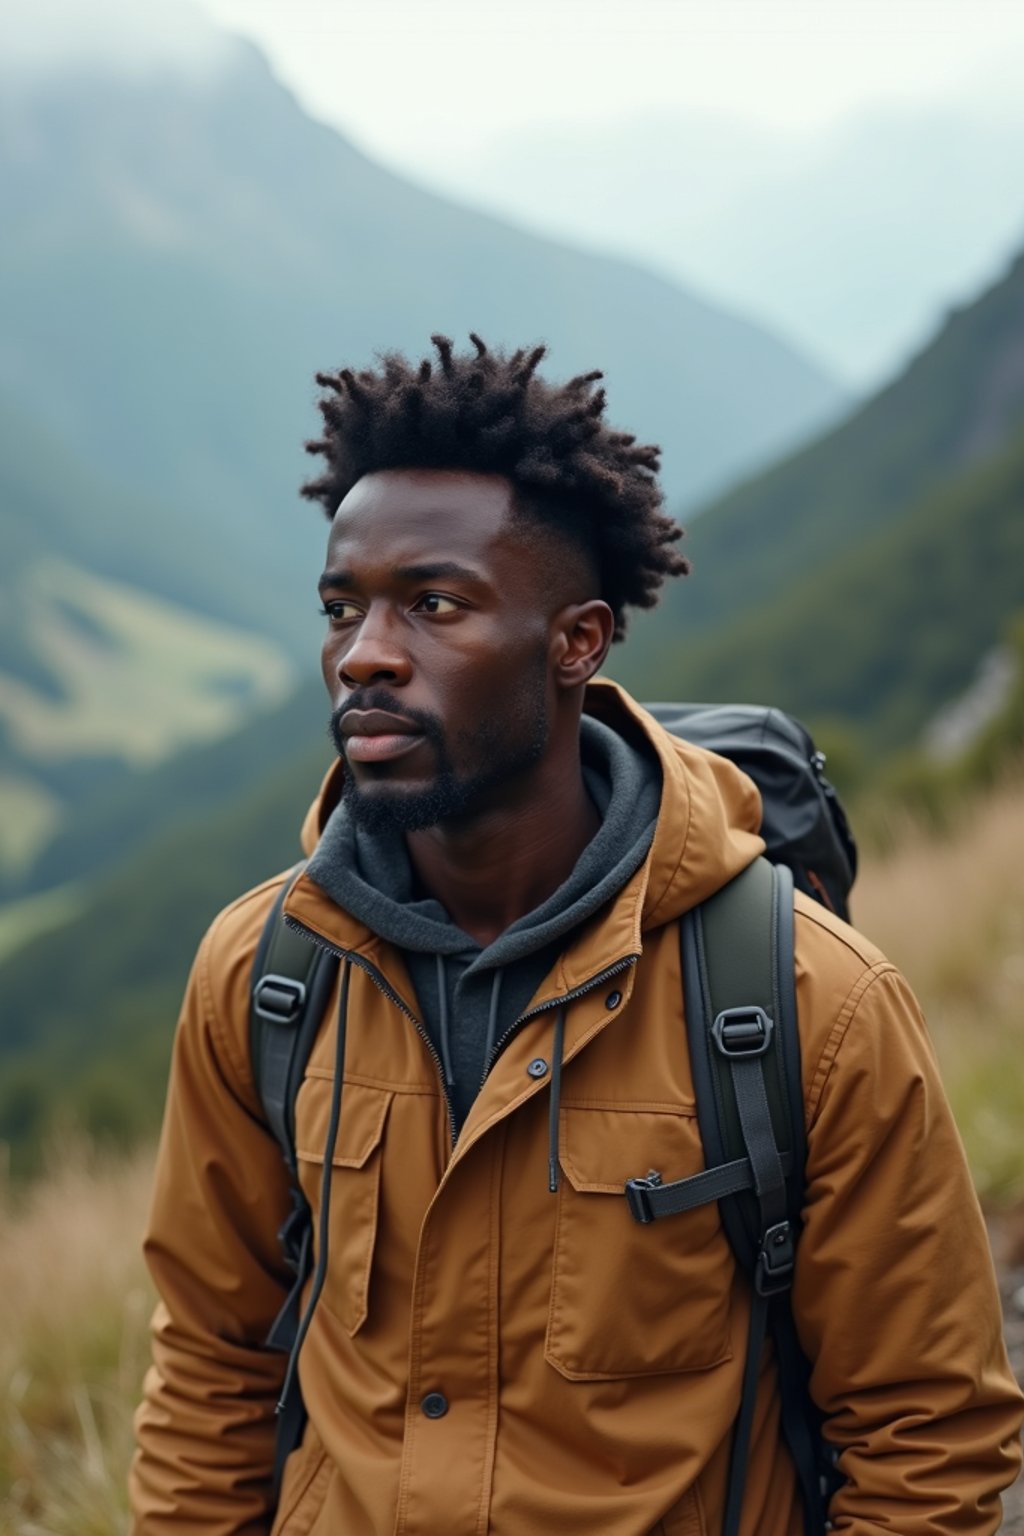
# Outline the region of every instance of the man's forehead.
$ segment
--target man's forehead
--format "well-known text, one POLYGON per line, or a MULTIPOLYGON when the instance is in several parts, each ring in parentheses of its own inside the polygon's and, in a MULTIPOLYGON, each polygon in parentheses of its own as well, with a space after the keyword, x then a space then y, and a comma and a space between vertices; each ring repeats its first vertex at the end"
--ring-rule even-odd
POLYGON ((343 499, 333 519, 328 544, 332 551, 370 547, 380 556, 386 546, 389 557, 406 561, 429 551, 435 555, 444 545, 482 554, 507 527, 513 508, 512 484, 502 476, 438 470, 387 470, 364 476, 343 499))
POLYGON ((500 518, 512 512, 514 498, 512 483, 503 475, 457 470, 429 469, 388 469, 365 475, 350 490, 338 507, 334 521, 380 517, 399 517, 404 513, 425 515, 470 514, 500 518))

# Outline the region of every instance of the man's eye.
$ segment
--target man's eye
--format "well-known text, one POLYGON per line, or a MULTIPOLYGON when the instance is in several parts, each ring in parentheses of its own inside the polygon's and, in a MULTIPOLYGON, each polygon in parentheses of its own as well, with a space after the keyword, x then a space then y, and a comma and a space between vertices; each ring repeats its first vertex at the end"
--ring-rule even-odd
POLYGON ((321 614, 327 617, 333 622, 347 622, 357 618, 359 610, 356 604, 343 600, 326 601, 320 609, 321 614))
POLYGON ((460 606, 454 599, 438 593, 427 593, 420 598, 416 605, 417 609, 429 614, 442 615, 457 612, 460 606))

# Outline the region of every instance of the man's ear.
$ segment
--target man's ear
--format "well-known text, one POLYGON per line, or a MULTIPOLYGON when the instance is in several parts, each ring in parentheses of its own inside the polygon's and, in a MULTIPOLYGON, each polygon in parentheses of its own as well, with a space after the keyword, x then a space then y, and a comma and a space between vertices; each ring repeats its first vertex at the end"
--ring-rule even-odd
POLYGON ((614 617, 608 605, 600 599, 594 599, 581 604, 570 604, 558 611, 552 622, 552 663, 556 686, 567 691, 580 687, 587 683, 602 666, 611 643, 614 627, 614 617))

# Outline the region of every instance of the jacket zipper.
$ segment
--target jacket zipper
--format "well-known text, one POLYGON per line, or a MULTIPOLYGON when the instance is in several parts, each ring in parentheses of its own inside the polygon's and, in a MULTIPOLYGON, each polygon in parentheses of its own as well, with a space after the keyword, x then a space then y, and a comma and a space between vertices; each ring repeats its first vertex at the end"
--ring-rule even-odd
POLYGON ((502 1034, 494 1046, 485 1066, 481 1087, 508 1040, 526 1022, 553 1008, 562 1007, 577 1000, 594 988, 635 965, 639 959, 639 954, 633 954, 620 960, 562 996, 554 998, 524 1013, 502 1034))
POLYGON ((340 949, 309 928, 297 919, 286 914, 284 920, 287 926, 307 939, 317 947, 357 966, 366 973, 382 993, 411 1021, 427 1048, 436 1068, 446 1108, 451 1145, 454 1150, 456 1142, 454 1109, 445 1078, 443 1063, 425 1028, 387 981, 381 972, 366 959, 353 952, 340 949))

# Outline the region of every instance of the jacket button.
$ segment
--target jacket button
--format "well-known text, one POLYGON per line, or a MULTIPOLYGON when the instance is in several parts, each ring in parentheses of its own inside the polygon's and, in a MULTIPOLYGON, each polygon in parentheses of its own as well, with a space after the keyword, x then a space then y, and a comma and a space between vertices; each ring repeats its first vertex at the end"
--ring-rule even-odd
POLYGON ((616 990, 614 990, 606 996, 605 1005, 608 1010, 613 1010, 618 1007, 622 999, 622 993, 616 990))
POLYGON ((424 1396, 421 1402, 421 1410, 425 1416, 431 1419, 438 1419, 444 1416, 449 1410, 449 1404, 447 1399, 441 1392, 430 1392, 424 1396))
POLYGON ((538 1079, 546 1075, 548 1068, 548 1064, 545 1059, 539 1057, 531 1060, 526 1069, 528 1074, 531 1078, 538 1079))

